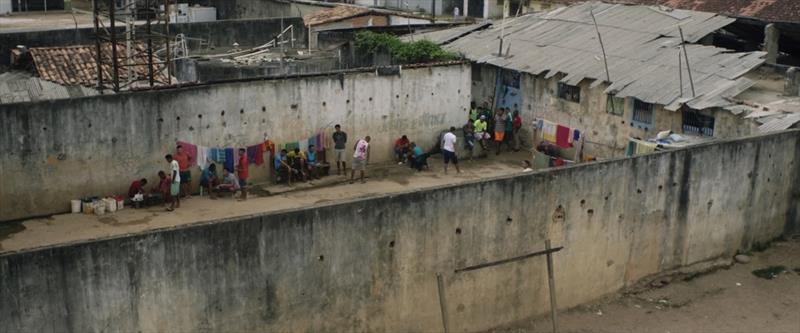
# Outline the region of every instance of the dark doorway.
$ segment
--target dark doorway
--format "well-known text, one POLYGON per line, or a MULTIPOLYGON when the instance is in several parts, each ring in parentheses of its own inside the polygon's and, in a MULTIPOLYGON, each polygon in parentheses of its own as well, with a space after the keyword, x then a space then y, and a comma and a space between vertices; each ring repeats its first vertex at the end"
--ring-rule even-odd
POLYGON ((467 16, 481 18, 483 17, 484 1, 485 0, 468 0, 468 11, 467 16))

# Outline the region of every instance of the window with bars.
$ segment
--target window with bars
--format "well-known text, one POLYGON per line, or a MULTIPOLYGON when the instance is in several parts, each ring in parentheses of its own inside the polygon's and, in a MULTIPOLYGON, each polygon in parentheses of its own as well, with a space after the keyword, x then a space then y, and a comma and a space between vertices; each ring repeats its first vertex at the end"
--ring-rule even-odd
POLYGON ((695 111, 684 111, 683 114, 682 129, 684 133, 705 136, 714 136, 715 117, 703 115, 695 111))
POLYGON ((646 129, 650 128, 654 125, 655 111, 654 113, 655 108, 653 104, 634 99, 633 104, 632 121, 632 125, 638 126, 646 129))
POLYGON ((578 103, 580 102, 580 98, 581 90, 579 86, 574 86, 558 82, 558 97, 565 100, 578 103))
POLYGON ((624 114, 624 109, 625 99, 616 97, 611 94, 607 94, 607 112, 614 115, 621 116, 624 114))

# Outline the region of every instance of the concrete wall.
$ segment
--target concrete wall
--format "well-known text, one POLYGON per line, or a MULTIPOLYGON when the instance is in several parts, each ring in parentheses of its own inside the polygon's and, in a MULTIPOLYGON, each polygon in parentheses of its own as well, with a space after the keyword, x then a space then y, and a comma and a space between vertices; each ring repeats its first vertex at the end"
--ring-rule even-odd
POLYGON ((558 303, 561 308, 572 307, 615 291, 652 274, 736 253, 769 240, 798 225, 800 167, 800 130, 638 157, 478 181, 414 192, 367 198, 343 203, 223 221, 182 228, 0 256, 0 331, 74 332, 117 331, 441 331, 435 275, 444 275, 451 328, 453 332, 480 331, 530 318, 548 311, 546 269, 543 257, 472 272, 455 274, 454 269, 542 250, 545 238, 565 249, 554 255, 558 303))
POLYGON ((272 0, 189 0, 190 5, 199 4, 203 6, 212 6, 217 8, 219 19, 267 18, 288 17, 301 17, 304 15, 329 8, 330 6, 323 5, 317 6, 300 3, 284 2, 272 0))
MULTIPOLYGON (((148 92, 124 93, 118 95, 0 106, 0 149, 5 152, 0 159, 0 169, 3 173, 0 195, 0 221, 68 211, 68 200, 90 195, 125 193, 132 180, 147 176, 154 183, 158 170, 168 169, 163 156, 173 150, 176 139, 210 147, 239 147, 263 142, 266 137, 279 143, 307 139, 322 129, 340 123, 349 135, 351 144, 359 137, 372 134, 372 159, 377 162, 391 159, 393 141, 404 133, 425 147, 434 146, 440 130, 462 123, 469 104, 470 67, 467 63, 455 65, 404 69, 401 75, 381 76, 369 72, 279 80, 248 81, 148 92)), ((253 181, 267 180, 267 169, 251 167, 253 181)))
MULTIPOLYGON (((208 39, 214 46, 231 46, 235 41, 244 46, 254 46, 264 44, 279 34, 281 30, 281 19, 267 19, 237 20, 191 23, 171 24, 170 31, 172 35, 183 33, 188 37, 208 39)), ((10 65, 10 51, 18 45, 24 45, 30 47, 40 47, 90 44, 94 43, 94 37, 93 28, 82 28, 78 29, 61 29, 57 30, 5 33, 0 34, 0 65, 10 65)), ((303 46, 306 42, 306 30, 300 17, 282 19, 284 26, 294 25, 296 42, 303 46)), ((119 28, 121 34, 123 29, 119 28)))

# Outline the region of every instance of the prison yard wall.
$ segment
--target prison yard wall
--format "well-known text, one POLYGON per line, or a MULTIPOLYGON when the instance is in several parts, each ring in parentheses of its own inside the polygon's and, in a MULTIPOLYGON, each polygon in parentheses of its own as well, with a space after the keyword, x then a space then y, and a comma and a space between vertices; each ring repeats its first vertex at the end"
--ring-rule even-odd
MULTIPOLYGON (((405 69, 394 75, 378 75, 375 71, 275 80, 251 80, 146 92, 133 92, 68 100, 0 105, 0 149, 6 152, 0 159, 2 190, 0 194, 0 221, 69 211, 69 200, 91 195, 123 194, 132 180, 147 177, 151 184, 157 184, 157 171, 168 169, 163 155, 173 152, 177 140, 208 147, 245 147, 269 140, 279 144, 308 139, 320 131, 340 123, 349 136, 347 151, 350 157, 356 139, 372 135, 371 162, 389 161, 393 156, 393 141, 404 134, 428 150, 435 146, 441 130, 462 124, 467 117, 470 65, 456 64, 405 69)), ((267 153, 264 166, 250 166, 251 182, 267 181, 271 164, 267 153)), ((199 183, 200 168, 192 167, 194 187, 199 183)))
MULTIPOLYGON (((211 46, 229 48, 235 43, 239 43, 243 47, 263 45, 279 35, 282 27, 294 26, 294 35, 298 46, 306 45, 306 30, 300 17, 289 17, 285 18, 248 19, 215 21, 211 22, 181 23, 170 24, 170 35, 183 34, 187 37, 204 39, 209 42, 211 46)), ((79 28, 77 29, 60 29, 41 31, 29 31, 0 33, 0 65, 10 66, 10 51, 20 45, 28 47, 45 47, 95 44, 94 28, 79 28)), ((198 50, 198 44, 191 40, 188 44, 191 55, 198 50)), ((124 37, 124 26, 118 28, 120 38, 124 37)))
POLYGON ((0 256, 0 331, 74 332, 123 331, 442 331, 436 275, 442 273, 451 332, 482 331, 544 314, 549 308, 545 257, 456 274, 456 269, 542 250, 546 239, 565 248, 553 256, 558 305, 562 310, 593 300, 657 273, 736 254, 798 228, 800 134, 797 130, 629 158, 480 180, 422 190, 378 196, 287 211, 215 221, 190 226, 0 256))

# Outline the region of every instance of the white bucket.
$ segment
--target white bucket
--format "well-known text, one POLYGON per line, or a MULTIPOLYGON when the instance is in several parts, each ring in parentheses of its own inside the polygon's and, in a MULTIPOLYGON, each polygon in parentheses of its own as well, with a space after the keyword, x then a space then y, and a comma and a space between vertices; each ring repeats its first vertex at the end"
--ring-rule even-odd
POLYGON ((81 211, 82 204, 81 200, 71 200, 71 212, 74 213, 80 213, 81 211))
POLYGON ((95 214, 98 215, 104 215, 106 210, 106 206, 101 202, 98 202, 95 206, 95 214))
POLYGON ((106 207, 106 211, 110 213, 114 212, 118 209, 117 208, 116 200, 112 198, 105 198, 107 199, 103 199, 103 201, 106 207))
POLYGON ((123 210, 124 206, 124 200, 118 200, 117 202, 116 200, 117 206, 117 210, 123 210))

